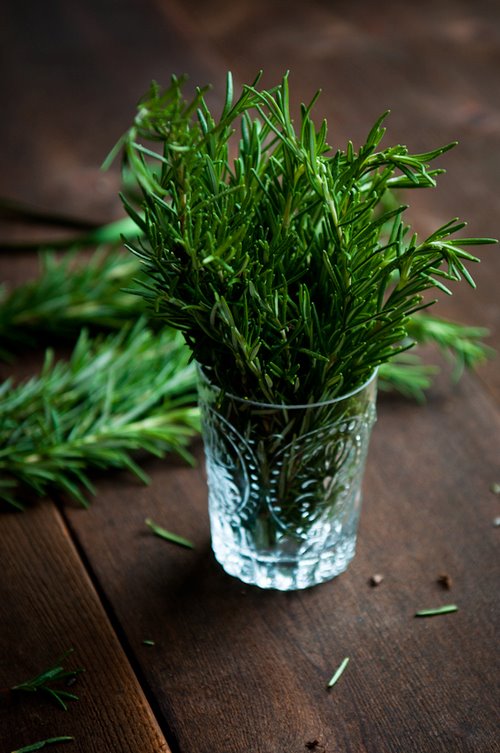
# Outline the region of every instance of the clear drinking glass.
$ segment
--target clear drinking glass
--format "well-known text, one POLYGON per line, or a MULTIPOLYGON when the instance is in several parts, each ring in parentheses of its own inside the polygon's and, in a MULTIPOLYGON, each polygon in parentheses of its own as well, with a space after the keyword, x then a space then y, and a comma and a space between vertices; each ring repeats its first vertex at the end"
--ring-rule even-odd
POLYGON ((249 401, 224 392, 208 380, 199 368, 199 396, 208 483, 212 545, 216 558, 227 572, 245 582, 265 588, 288 590, 305 588, 332 578, 345 570, 354 555, 361 500, 361 485, 370 435, 376 416, 376 373, 356 391, 330 401, 307 405, 274 405, 249 401))

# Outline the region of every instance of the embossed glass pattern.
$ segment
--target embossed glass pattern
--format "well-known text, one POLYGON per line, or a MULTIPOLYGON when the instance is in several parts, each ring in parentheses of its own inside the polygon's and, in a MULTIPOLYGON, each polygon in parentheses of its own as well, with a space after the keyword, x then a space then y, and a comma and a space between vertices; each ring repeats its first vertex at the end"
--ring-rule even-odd
POLYGON ((208 483, 212 544, 216 558, 228 573, 260 587, 287 590, 305 588, 329 579, 344 571, 354 555, 361 500, 361 484, 371 429, 375 420, 376 376, 354 393, 328 402, 307 406, 277 406, 255 403, 227 394, 209 383, 200 370, 199 390, 208 483))

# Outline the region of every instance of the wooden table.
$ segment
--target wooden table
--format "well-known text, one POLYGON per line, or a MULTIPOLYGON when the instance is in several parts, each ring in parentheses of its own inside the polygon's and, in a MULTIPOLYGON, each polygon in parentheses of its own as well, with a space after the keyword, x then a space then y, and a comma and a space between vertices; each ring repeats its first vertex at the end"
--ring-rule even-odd
MULTIPOLYGON (((93 753, 168 751, 175 753, 300 753, 309 749, 329 753, 489 753, 500 750, 498 715, 498 554, 500 499, 489 490, 499 480, 500 377, 497 358, 454 386, 442 378, 423 407, 395 398, 382 398, 369 456, 357 555, 347 572, 330 583, 299 593, 262 592, 225 576, 210 554, 203 461, 193 470, 172 459, 146 464, 154 482, 146 489, 124 474, 99 479, 97 497, 88 511, 44 500, 23 513, 0 511, 0 686, 8 686, 45 666, 71 645, 76 650, 73 664, 86 667, 76 686, 81 699, 65 712, 34 697, 28 703, 0 709, 1 753, 56 735, 74 735, 66 750, 93 753), (181 550, 149 535, 142 522, 147 515, 195 540, 195 551, 181 550), (413 619, 416 609, 456 602, 459 612, 426 620, 413 619), (337 685, 328 693, 326 682, 346 655, 351 662, 337 685), (454 580, 448 593, 436 581, 445 572, 454 580), (378 571, 386 577, 376 589, 367 582, 378 571)), ((96 223, 120 217, 117 173, 100 174, 101 159, 132 118, 135 103, 153 78, 166 83, 172 72, 188 72, 195 83, 215 82, 214 103, 220 101, 226 68, 231 68, 239 82, 250 80, 261 66, 270 85, 289 67, 295 104, 324 88, 317 113, 329 117, 331 140, 343 146, 349 135, 357 144, 380 113, 390 107, 389 139, 420 151, 458 138, 461 146, 441 160, 448 171, 437 190, 410 196, 414 224, 423 232, 457 214, 468 219, 470 234, 499 236, 500 118, 500 5, 487 0, 381 4, 244 0, 95 0, 41 3, 9 1, 1 12, 3 63, 0 70, 2 98, 0 195, 96 223)), ((500 348, 499 252, 487 246, 475 274, 479 290, 458 289, 453 297, 439 302, 440 314, 491 328, 491 345, 500 348)), ((0 255, 1 277, 11 284, 30 277, 36 265, 32 252, 16 250, 0 255)), ((10 225, 1 230, 15 241, 34 236, 41 228, 10 225)))

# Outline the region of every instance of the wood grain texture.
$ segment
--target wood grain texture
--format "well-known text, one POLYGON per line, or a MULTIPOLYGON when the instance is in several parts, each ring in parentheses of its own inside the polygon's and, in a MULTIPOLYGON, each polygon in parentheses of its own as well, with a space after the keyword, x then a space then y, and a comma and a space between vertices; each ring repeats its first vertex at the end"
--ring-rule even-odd
POLYGON ((31 677, 50 666, 69 648, 74 648, 74 655, 65 660, 69 668, 83 667, 85 671, 71 690, 81 697, 78 702, 70 702, 70 709, 66 712, 42 695, 31 696, 9 707, 0 707, 0 747, 6 752, 48 737, 71 735, 76 739, 66 750, 84 753, 120 753, 131 752, 168 753, 169 749, 133 672, 55 507, 47 502, 22 514, 2 512, 0 524, 0 687, 10 687, 31 677))

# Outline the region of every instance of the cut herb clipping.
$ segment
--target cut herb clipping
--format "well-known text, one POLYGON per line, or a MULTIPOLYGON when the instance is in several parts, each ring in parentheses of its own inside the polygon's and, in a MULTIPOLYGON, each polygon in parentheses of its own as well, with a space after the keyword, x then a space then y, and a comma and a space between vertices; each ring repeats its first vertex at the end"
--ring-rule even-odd
POLYGON ((63 662, 73 651, 69 649, 61 658, 57 660, 56 664, 46 669, 37 675, 14 686, 6 691, 0 691, 0 699, 9 702, 15 696, 20 696, 24 693, 30 693, 39 692, 44 693, 55 701, 65 710, 67 710, 67 701, 72 700, 78 700, 78 696, 57 685, 63 682, 67 685, 77 677, 77 675, 84 671, 82 668, 72 669, 64 669, 63 662))
POLYGON ((141 320, 104 339, 91 340, 83 330, 69 362, 55 362, 49 350, 40 376, 15 387, 9 380, 0 386, 0 499, 18 507, 29 492, 42 496, 52 491, 63 492, 86 506, 88 493, 95 493, 88 473, 91 468, 128 469, 145 482, 149 479, 132 457, 138 449, 160 457, 173 450, 191 462, 186 446, 198 429, 198 409, 194 406, 196 399, 194 369, 180 335, 167 329, 156 335, 141 320))
POLYGON ((146 518, 145 523, 153 532, 157 536, 163 539, 190 549, 194 548, 194 543, 183 537, 171 532, 155 523, 151 518, 146 518))
POLYGON ((116 250, 105 251, 101 248, 95 251, 89 259, 73 250, 57 258, 53 251, 40 254, 40 272, 37 278, 22 284, 10 291, 0 285, 0 358, 11 361, 14 354, 55 337, 76 340, 82 328, 87 327, 99 331, 117 330, 139 318, 143 312, 144 306, 139 298, 122 290, 132 286, 134 278, 140 272, 138 261, 116 250))
MULTIPOLYGON (((219 119, 210 112, 201 88, 190 102, 183 97, 183 80, 174 77, 166 90, 154 84, 140 103, 134 123, 121 141, 126 172, 134 176, 143 198, 139 202, 124 196, 125 207, 145 236, 130 240, 127 247, 138 256, 148 281, 140 287, 144 299, 159 320, 182 331, 195 357, 213 383, 238 396, 274 404, 300 404, 329 400, 363 385, 375 368, 390 362, 394 373, 402 354, 414 344, 415 314, 433 303, 422 299, 428 289, 451 293, 446 283, 463 280, 475 286, 466 265, 479 260, 466 249, 470 246, 496 242, 488 238, 454 237, 466 224, 454 218, 420 240, 403 221, 406 205, 385 208, 393 189, 433 188, 440 171, 430 164, 455 144, 449 144, 425 153, 411 154, 403 144, 380 149, 386 114, 375 123, 361 147, 331 148, 327 142, 327 123, 314 124, 311 113, 318 96, 302 108, 296 125, 290 115, 288 76, 270 90, 258 89, 260 76, 235 99, 229 74, 225 104, 219 119)), ((427 335, 445 342, 456 341, 456 332, 427 322, 427 335)), ((424 386, 415 373, 407 389, 418 396, 424 386)), ((465 346, 459 355, 464 363, 478 355, 465 346)))
POLYGON ((332 688, 337 682, 343 673, 346 668, 349 661, 349 657, 345 657, 334 674, 330 680, 327 685, 327 689, 332 688))

